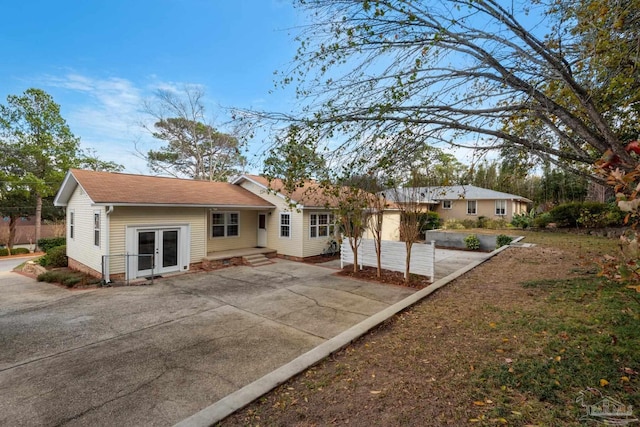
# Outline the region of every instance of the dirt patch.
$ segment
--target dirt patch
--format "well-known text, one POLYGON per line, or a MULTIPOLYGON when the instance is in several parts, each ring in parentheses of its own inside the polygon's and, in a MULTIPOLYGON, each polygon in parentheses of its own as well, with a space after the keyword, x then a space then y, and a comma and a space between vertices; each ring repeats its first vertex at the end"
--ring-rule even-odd
MULTIPOLYGON (((477 372, 486 366, 507 363, 521 351, 536 351, 522 344, 525 326, 520 330, 501 329, 502 323, 516 315, 526 319, 528 313, 547 304, 543 290, 524 287, 520 283, 531 280, 555 279, 592 274, 593 264, 574 252, 541 246, 528 248, 509 248, 414 306, 391 319, 355 342, 223 421, 220 425, 303 426, 330 425, 380 426, 385 425, 456 426, 478 421, 483 408, 494 403, 476 387, 477 372)), ((500 425, 502 419, 495 419, 486 425, 500 425)))
POLYGON ((356 279, 401 286, 405 286, 417 289, 422 289, 431 284, 431 282, 428 277, 412 274, 411 273, 409 283, 405 282, 404 275, 403 273, 383 269, 381 272, 381 277, 377 277, 377 268, 373 267, 364 267, 360 270, 354 273, 352 266, 350 265, 336 273, 337 275, 349 277, 356 279))

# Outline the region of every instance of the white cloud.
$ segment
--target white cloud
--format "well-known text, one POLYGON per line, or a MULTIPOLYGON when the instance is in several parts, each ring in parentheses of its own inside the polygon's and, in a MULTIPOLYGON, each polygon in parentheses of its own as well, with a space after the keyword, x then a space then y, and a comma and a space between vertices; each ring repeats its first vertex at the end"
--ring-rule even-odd
POLYGON ((81 138, 81 147, 86 148, 94 148, 101 159, 123 164, 128 172, 141 173, 148 172, 145 161, 135 155, 136 144, 143 151, 147 150, 155 143, 142 125, 152 125, 153 119, 143 112, 144 101, 152 97, 156 90, 167 90, 177 93, 184 93, 184 87, 204 87, 200 85, 186 83, 161 81, 156 75, 141 84, 120 77, 93 77, 70 71, 65 75, 57 76, 47 75, 39 79, 42 86, 63 89, 62 96, 56 96, 56 101, 64 107, 63 115, 74 133, 81 138))

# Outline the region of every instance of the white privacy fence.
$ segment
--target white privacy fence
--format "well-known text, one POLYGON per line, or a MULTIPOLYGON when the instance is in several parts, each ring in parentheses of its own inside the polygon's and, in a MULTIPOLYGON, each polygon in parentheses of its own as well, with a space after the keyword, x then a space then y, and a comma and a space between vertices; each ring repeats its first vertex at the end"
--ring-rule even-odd
MULTIPOLYGON (((411 256, 410 273, 427 276, 433 282, 435 273, 435 240, 428 244, 420 243, 414 243, 411 252, 411 256)), ((381 243, 381 265, 383 269, 394 271, 405 272, 406 254, 406 247, 404 242, 388 241, 383 240, 381 243)), ((365 266, 377 267, 377 262, 374 239, 361 239, 358 251, 358 263, 360 267, 365 266)), ((353 252, 349 243, 348 238, 344 237, 342 242, 341 249, 341 267, 347 264, 353 264, 353 252)))

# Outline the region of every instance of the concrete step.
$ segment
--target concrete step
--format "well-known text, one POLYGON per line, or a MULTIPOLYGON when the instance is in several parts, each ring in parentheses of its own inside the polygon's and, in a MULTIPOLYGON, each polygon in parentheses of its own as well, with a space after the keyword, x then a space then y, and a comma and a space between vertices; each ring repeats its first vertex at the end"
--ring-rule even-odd
POLYGON ((262 254, 256 254, 254 255, 250 255, 243 257, 243 261, 247 264, 253 267, 256 267, 271 264, 273 263, 266 257, 262 254))

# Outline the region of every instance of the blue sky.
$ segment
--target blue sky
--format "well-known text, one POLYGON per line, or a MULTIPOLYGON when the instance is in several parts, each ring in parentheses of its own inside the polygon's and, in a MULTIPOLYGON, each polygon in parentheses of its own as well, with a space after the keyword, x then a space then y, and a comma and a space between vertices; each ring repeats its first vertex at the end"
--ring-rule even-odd
MULTIPOLYGON (((68 0, 58 2, 49 0, 5 1, 2 8, 3 21, 0 30, 0 103, 5 103, 8 94, 21 94, 30 87, 41 88, 53 96, 74 134, 80 137, 82 148, 94 148, 101 158, 123 164, 129 173, 147 173, 146 163, 133 154, 135 141, 145 149, 153 143, 140 124, 151 119, 142 112, 142 104, 158 89, 180 89, 187 85, 200 85, 205 89, 207 111, 217 125, 222 125, 226 119, 220 106, 287 111, 294 101, 291 92, 278 90, 270 94, 274 86, 274 71, 286 68, 294 56, 297 45, 294 41, 295 27, 300 24, 301 17, 288 0, 115 0, 106 1, 68 0)), ((259 153, 264 147, 257 139, 250 146, 252 154, 259 153)))

